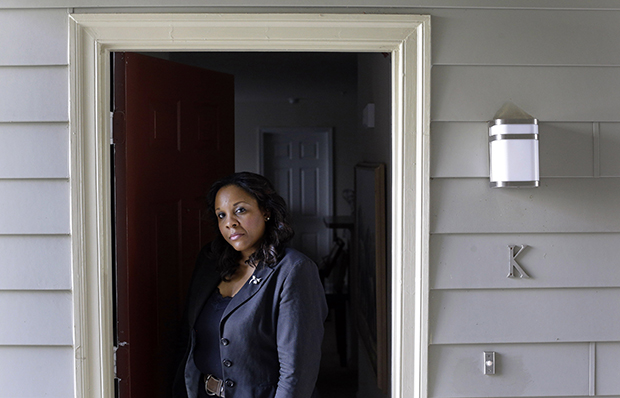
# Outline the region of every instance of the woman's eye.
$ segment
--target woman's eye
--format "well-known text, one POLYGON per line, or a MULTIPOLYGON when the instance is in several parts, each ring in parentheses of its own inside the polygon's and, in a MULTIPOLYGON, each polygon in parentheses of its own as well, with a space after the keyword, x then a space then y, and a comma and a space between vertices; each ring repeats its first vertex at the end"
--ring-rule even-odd
POLYGON ((244 213, 246 210, 243 208, 238 208, 236 211, 236 213, 244 213))
POLYGON ((224 218, 224 214, 223 213, 220 213, 216 214, 216 216, 218 219, 222 219, 224 218))

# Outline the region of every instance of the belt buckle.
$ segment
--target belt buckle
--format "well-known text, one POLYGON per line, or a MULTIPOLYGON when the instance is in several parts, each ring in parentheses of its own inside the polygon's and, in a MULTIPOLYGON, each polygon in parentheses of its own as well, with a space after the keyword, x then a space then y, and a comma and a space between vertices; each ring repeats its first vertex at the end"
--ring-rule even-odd
POLYGON ((205 377, 205 390, 207 395, 211 396, 224 397, 224 388, 223 381, 215 377, 208 373, 205 377))

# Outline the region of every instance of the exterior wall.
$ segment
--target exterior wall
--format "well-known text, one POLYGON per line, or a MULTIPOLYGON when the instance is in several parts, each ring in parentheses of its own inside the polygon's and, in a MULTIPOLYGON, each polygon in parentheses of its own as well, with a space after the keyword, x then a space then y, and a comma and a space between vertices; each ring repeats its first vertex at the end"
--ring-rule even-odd
POLYGON ((619 116, 620 60, 613 41, 620 18, 619 12, 500 10, 438 10, 433 12, 433 67, 432 71, 430 296, 429 397, 534 396, 578 396, 620 394, 617 366, 606 361, 620 350, 620 272, 613 248, 620 242, 620 161, 616 151, 620 142, 619 116), (514 190, 488 188, 487 122, 505 101, 512 101, 539 120, 541 188, 514 190), (530 245, 516 260, 533 278, 529 279, 509 279, 508 245, 530 245), (483 351, 497 352, 497 375, 483 376, 483 351))
POLYGON ((68 38, 66 9, 53 10, 0 10, 0 17, 0 159, 0 359, 0 397, 35 396, 68 397, 73 396, 74 360, 73 346, 71 253, 70 238, 68 93, 68 38), (30 33, 37 28, 37 34, 30 33))
MULTIPOLYGON (((530 9, 527 1, 511 0, 506 9, 490 8, 490 3, 482 0, 459 2, 435 0, 422 5, 448 5, 453 8, 415 8, 412 2, 305 3, 295 0, 287 5, 302 7, 347 7, 346 12, 396 12, 432 14, 432 143, 430 296, 429 397, 620 395, 618 356, 620 352, 620 274, 614 250, 620 240, 620 203, 615 199, 620 192, 620 116, 620 50, 620 13, 616 2, 598 2, 595 10, 582 9, 584 2, 539 1, 541 9, 530 9), (540 120, 542 187, 532 190, 492 190, 487 187, 486 122, 507 99, 515 103, 540 120), (531 246, 518 260, 531 275, 533 279, 507 279, 507 244, 527 244, 531 246), (482 376, 482 350, 498 352, 498 375, 482 376)), ((73 397, 74 362, 70 244, 67 13, 64 7, 89 9, 90 0, 46 1, 47 9, 36 8, 43 2, 15 0, 0 5, 0 167, 0 359, 0 397, 30 396, 73 397)), ((194 12, 179 6, 205 4, 136 0, 108 4, 122 11, 147 11, 120 7, 176 5, 165 10, 194 12)), ((279 6, 263 0, 254 6, 279 6)))

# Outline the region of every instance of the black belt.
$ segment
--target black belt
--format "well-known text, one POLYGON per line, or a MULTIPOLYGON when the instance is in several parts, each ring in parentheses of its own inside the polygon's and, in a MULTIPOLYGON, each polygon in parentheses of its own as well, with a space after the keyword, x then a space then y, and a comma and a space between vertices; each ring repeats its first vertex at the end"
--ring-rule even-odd
POLYGON ((222 380, 215 377, 209 374, 203 376, 204 384, 207 395, 219 397, 225 398, 224 389, 224 383, 222 380))

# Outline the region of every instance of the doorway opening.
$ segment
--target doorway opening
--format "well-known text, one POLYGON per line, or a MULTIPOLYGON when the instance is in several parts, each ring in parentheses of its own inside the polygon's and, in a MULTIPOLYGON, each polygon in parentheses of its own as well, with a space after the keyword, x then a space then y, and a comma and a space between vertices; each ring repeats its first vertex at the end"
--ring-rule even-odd
MULTIPOLYGON (((291 244, 323 266, 329 261, 337 267, 324 282, 331 309, 327 323, 322 365, 318 386, 321 397, 382 398, 388 395, 387 382, 377 383, 377 353, 368 351, 360 344, 353 310, 357 307, 350 304, 348 268, 353 266, 349 252, 352 247, 352 225, 327 225, 336 218, 352 221, 355 165, 364 162, 382 163, 391 169, 391 57, 378 53, 183 53, 149 53, 148 57, 155 58, 155 69, 166 67, 165 61, 206 69, 211 73, 234 76, 234 129, 235 143, 232 154, 223 146, 218 156, 235 160, 235 171, 254 171, 270 177, 288 202, 301 204, 292 209, 293 223, 307 215, 309 206, 322 210, 313 224, 328 240, 319 245, 306 225, 295 225, 301 239, 291 244), (305 159, 300 155, 293 171, 284 159, 278 164, 271 162, 281 146, 292 150, 306 151, 305 159), (293 197, 303 190, 304 172, 309 187, 318 186, 304 198, 293 197), (369 103, 375 110, 372 127, 363 113, 369 103), (342 242, 342 251, 331 257, 332 242, 342 242), (279 181, 278 170, 286 169, 285 181, 279 181), (318 159, 325 169, 314 166, 318 159)), ((145 374, 160 373, 158 390, 170 390, 165 375, 171 364, 149 364, 149 359, 133 354, 133 367, 128 366, 128 347, 139 345, 130 341, 127 315, 144 309, 129 310, 127 300, 121 300, 119 331, 116 341, 119 397, 140 397, 141 387, 130 387, 126 383, 141 383, 139 375, 122 374, 132 369, 148 369, 145 374)), ((177 281, 178 289, 172 295, 178 303, 185 293, 193 256, 197 254, 196 245, 187 245, 183 253, 174 252, 176 257, 187 263, 179 266, 178 276, 167 275, 168 282, 177 281)), ((164 91, 152 93, 159 109, 146 108, 142 119, 155 118, 161 126, 158 139, 165 139, 164 127, 176 128, 179 122, 166 118, 164 91)), ((176 239, 179 226, 185 219, 169 218, 176 212, 156 213, 158 236, 176 239)), ((131 131, 122 131, 120 120, 115 117, 114 136, 118 151, 125 153, 131 131)), ((127 292, 125 277, 133 272, 127 264, 121 264, 120 295, 140 300, 140 294, 127 292)), ((121 101, 118 91, 123 89, 128 77, 115 73, 113 80, 113 97, 121 101)), ((168 145, 177 153, 181 145, 176 136, 156 148, 153 156, 161 160, 163 146, 168 145)), ((154 163, 133 180, 145 180, 147 172, 153 172, 157 180, 169 166, 170 161, 158 172, 154 163)), ((158 319, 157 327, 179 321, 181 310, 158 319)), ((162 347, 157 360, 166 362, 166 349, 162 347)), ((164 209, 157 197, 149 206, 164 209)), ((113 64, 116 68, 128 63, 124 57, 113 64)), ((151 301, 154 305, 162 305, 156 293, 151 301)), ((113 110, 129 118, 125 108, 113 110)), ((144 85, 151 88, 158 83, 145 80, 144 85)), ((151 79, 173 81, 155 74, 151 79)), ((122 183, 126 178, 115 171, 115 175, 122 183)), ((154 334, 164 336, 171 333, 164 330, 154 334)), ((126 173, 126 165, 121 164, 120 174, 126 173)), ((384 305, 389 301, 387 295, 380 300, 384 305)), ((145 196, 151 199, 159 190, 145 196)), ((222 162, 221 173, 228 173, 222 162)), ((159 308, 156 316, 165 316, 159 308)), ((127 217, 125 209, 121 209, 122 216, 127 217)), ((144 145, 153 145, 153 138, 144 145)), ((145 56, 128 54, 134 58, 145 56)), ((122 232, 116 236, 127 238, 122 232)), ((137 103, 146 103, 142 97, 137 103)), ((155 340, 150 346, 158 346, 155 340)))
POLYGON ((78 397, 113 397, 114 363, 112 340, 112 319, 111 236, 109 99, 109 52, 120 51, 318 51, 388 52, 392 60, 392 103, 391 234, 392 292, 390 300, 392 311, 390 396, 395 397, 426 396, 427 301, 428 241, 428 149, 430 64, 430 17, 417 15, 271 14, 72 14, 70 18, 70 54, 71 186, 73 283, 76 360, 75 390, 78 397))

